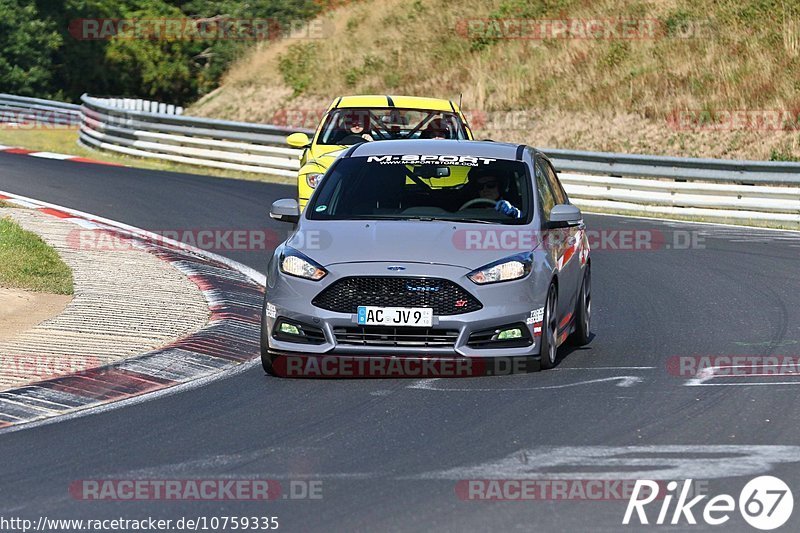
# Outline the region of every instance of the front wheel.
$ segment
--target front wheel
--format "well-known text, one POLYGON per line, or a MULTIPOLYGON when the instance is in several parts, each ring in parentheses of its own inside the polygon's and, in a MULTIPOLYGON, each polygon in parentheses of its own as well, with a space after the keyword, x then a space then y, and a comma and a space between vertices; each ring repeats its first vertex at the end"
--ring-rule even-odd
POLYGON ((582 346, 588 343, 590 338, 591 304, 591 278, 589 266, 587 264, 577 303, 576 318, 576 327, 570 338, 571 345, 582 346))
POLYGON ((262 350, 261 357, 262 366, 264 370, 267 374, 271 376, 276 377, 277 375, 274 369, 273 364, 272 357, 267 353, 262 350))
POLYGON ((549 286, 543 319, 540 354, 540 367, 545 370, 553 368, 556 364, 557 358, 557 337, 558 333, 557 300, 557 294, 556 287, 553 283, 549 286))

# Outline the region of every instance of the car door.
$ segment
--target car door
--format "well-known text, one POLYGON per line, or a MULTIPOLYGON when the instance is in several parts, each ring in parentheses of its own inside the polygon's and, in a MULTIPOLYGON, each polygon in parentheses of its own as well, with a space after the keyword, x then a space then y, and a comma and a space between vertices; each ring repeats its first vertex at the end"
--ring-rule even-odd
MULTIPOLYGON (((580 260, 580 251, 583 238, 584 226, 581 224, 559 229, 563 243, 561 254, 558 260, 562 278, 567 281, 565 285, 567 297, 565 301, 570 303, 570 307, 566 311, 567 316, 574 311, 576 299, 579 293, 582 277, 582 266, 580 260)), ((556 205, 569 203, 568 197, 557 177, 556 171, 550 162, 544 158, 540 158, 540 163, 553 193, 556 205)))
POLYGON ((575 286, 578 275, 575 265, 579 262, 572 260, 575 238, 575 229, 567 227, 550 227, 550 211, 557 204, 567 202, 563 192, 548 176, 548 163, 538 156, 535 163, 536 183, 541 203, 544 237, 556 269, 558 280, 558 304, 559 336, 568 323, 575 307, 574 303, 577 293, 575 286))

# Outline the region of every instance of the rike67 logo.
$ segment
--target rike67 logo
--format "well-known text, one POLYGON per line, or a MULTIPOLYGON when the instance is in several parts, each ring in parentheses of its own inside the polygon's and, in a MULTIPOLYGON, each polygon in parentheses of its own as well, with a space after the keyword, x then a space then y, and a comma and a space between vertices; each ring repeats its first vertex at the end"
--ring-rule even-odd
MULTIPOLYGON (((708 495, 698 495, 689 499, 692 492, 692 479, 685 480, 680 488, 677 481, 672 481, 667 484, 667 493, 660 500, 660 508, 653 525, 675 525, 684 524, 697 525, 699 515, 706 524, 715 526, 727 523, 737 508, 743 519, 751 526, 760 530, 773 530, 785 524, 792 514, 794 502, 792 492, 786 483, 774 476, 760 476, 749 481, 740 492, 737 503, 733 496, 726 494, 717 495, 704 502, 708 495)), ((646 480, 637 480, 630 498, 622 523, 626 525, 636 522, 634 514, 639 523, 645 525, 651 523, 645 508, 659 497, 659 485, 656 481, 646 480)))

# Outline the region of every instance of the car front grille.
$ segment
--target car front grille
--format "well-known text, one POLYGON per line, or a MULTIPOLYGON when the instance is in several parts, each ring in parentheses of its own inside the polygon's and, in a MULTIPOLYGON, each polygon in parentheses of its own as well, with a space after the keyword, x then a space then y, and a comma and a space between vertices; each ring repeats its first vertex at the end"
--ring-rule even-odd
POLYGON ((343 313, 356 313, 358 306, 403 307, 433 307, 433 315, 454 315, 475 311, 482 308, 481 303, 467 291, 457 284, 447 279, 414 277, 377 277, 346 277, 335 282, 321 292, 313 299, 312 304, 323 309, 343 313))
POLYGON ((454 347, 458 334, 458 330, 449 330, 428 328, 406 327, 359 326, 338 327, 333 330, 337 343, 347 345, 391 346, 410 347, 454 347))

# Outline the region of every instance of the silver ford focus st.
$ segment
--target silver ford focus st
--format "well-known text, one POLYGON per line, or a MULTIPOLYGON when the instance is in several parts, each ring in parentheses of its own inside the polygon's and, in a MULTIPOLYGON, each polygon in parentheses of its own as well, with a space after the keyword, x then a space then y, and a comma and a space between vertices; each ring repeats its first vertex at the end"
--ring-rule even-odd
POLYGON ((557 347, 568 340, 585 345, 590 337, 591 293, 589 246, 580 210, 571 204, 548 158, 528 146, 480 141, 406 140, 356 144, 340 155, 323 178, 302 215, 294 199, 277 200, 271 207, 270 217, 297 225, 290 238, 276 248, 268 266, 261 335, 262 359, 265 370, 274 375, 282 357, 304 356, 357 359, 450 358, 469 361, 514 358, 539 361, 541 368, 552 368, 557 362, 557 347))

